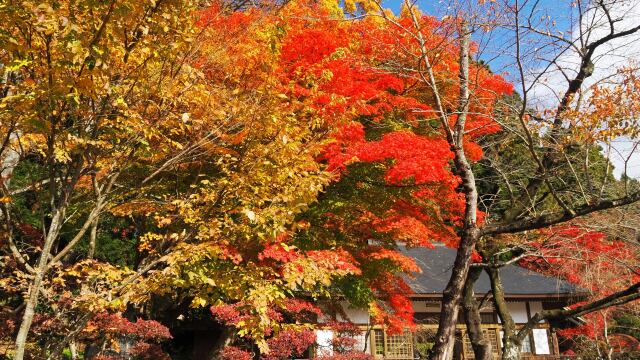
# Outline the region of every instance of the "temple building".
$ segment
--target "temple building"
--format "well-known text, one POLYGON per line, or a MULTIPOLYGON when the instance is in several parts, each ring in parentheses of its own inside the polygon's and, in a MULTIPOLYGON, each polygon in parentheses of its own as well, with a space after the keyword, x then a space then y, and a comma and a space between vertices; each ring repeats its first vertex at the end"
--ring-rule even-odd
MULTIPOLYGON (((395 335, 387 335, 383 327, 372 325, 367 310, 351 308, 346 302, 342 303, 342 314, 349 319, 337 319, 350 321, 362 329, 362 333, 357 338, 357 347, 379 359, 410 360, 422 358, 432 345, 438 323, 442 293, 449 279, 456 254, 456 250, 437 245, 435 249, 417 248, 410 249, 402 248, 403 253, 415 259, 422 272, 407 280, 414 294, 411 295, 418 331, 395 335)), ((580 296, 580 290, 568 282, 555 278, 546 276, 515 265, 509 265, 499 269, 509 310, 516 324, 523 324, 539 311, 546 309, 554 309, 565 306, 580 296)), ((522 349, 522 359, 531 360, 558 359, 562 346, 558 341, 555 330, 569 324, 544 322, 535 326, 524 343, 522 349)), ((502 325, 491 301, 484 301, 481 310, 482 326, 484 334, 491 343, 495 358, 499 358, 501 349, 502 325)), ((462 314, 458 318, 454 360, 475 359, 462 314)), ((317 333, 317 345, 315 352, 319 355, 331 355, 335 351, 332 347, 334 332, 329 329, 319 329, 317 333)), ((480 300, 491 293, 489 277, 483 272, 474 289, 476 295, 480 300)))

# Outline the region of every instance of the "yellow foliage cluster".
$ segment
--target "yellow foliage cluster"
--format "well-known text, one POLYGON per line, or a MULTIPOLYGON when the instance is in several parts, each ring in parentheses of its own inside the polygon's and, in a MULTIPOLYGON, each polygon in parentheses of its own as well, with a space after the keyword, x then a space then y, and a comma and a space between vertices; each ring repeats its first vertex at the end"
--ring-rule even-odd
POLYGON ((627 68, 619 70, 614 84, 597 84, 591 87, 585 96, 586 101, 562 115, 571 122, 572 138, 582 141, 608 143, 618 138, 623 137, 630 139, 638 139, 640 135, 640 75, 636 69, 627 68))

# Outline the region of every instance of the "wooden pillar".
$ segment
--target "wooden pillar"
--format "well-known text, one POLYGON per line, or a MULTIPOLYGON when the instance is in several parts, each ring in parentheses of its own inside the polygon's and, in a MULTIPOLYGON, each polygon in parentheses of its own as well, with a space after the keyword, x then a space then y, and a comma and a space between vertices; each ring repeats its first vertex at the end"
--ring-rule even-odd
POLYGON ((557 338, 556 332, 550 328, 549 330, 552 341, 553 347, 553 355, 560 355, 559 352, 559 346, 557 338))

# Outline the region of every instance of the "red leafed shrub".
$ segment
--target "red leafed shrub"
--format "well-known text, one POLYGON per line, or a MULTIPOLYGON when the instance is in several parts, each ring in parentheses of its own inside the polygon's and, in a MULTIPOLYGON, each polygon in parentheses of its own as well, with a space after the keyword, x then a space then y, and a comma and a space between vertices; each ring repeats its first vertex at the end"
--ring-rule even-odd
MULTIPOLYGON (((124 340, 135 343, 129 351, 129 355, 135 360, 170 360, 170 358, 157 343, 172 338, 168 328, 156 321, 152 320, 137 319, 134 323, 118 314, 111 314, 104 312, 96 314, 83 331, 83 338, 90 343, 101 343, 112 344, 124 340)), ((109 360, 113 358, 103 352, 107 351, 116 351, 108 348, 103 350, 94 359, 109 360)))
POLYGON ((153 320, 148 320, 138 319, 134 324, 134 333, 136 336, 146 340, 157 340, 159 341, 171 338, 171 333, 170 335, 169 329, 158 322, 153 320))
POLYGON ((136 360, 171 360, 170 356, 164 352, 160 345, 156 344, 151 344, 143 342, 137 342, 133 347, 130 352, 136 360))
POLYGON ((317 359, 326 360, 372 360, 375 358, 371 355, 363 352, 352 351, 350 352, 342 353, 338 353, 328 356, 323 356, 317 357, 317 359))
POLYGON ((288 359, 292 357, 300 356, 317 340, 314 332, 310 330, 282 330, 274 337, 270 338, 267 342, 270 350, 269 353, 261 356, 261 360, 273 360, 288 359))
POLYGON ((222 351, 221 356, 222 360, 252 360, 253 356, 252 353, 234 346, 226 346, 222 351))
POLYGON ((227 304, 217 305, 211 306, 210 310, 213 316, 219 321, 228 325, 234 325, 244 318, 239 308, 245 304, 239 303, 235 304, 227 304))
POLYGON ((339 336, 334 338, 332 342, 333 344, 334 349, 352 349, 356 346, 357 342, 357 339, 347 336, 339 336))
POLYGON ((609 337, 610 346, 616 351, 620 353, 626 353, 628 354, 632 352, 636 353, 640 352, 640 341, 634 337, 626 334, 610 334, 609 337))
POLYGON ((302 300, 296 299, 286 299, 284 305, 284 312, 292 317, 297 321, 302 322, 310 322, 317 318, 318 316, 322 315, 321 309, 314 304, 310 302, 302 300))
POLYGON ((311 302, 298 299, 287 299, 285 302, 285 310, 290 313, 298 313, 305 312, 312 313, 319 316, 323 313, 320 308, 311 302))
POLYGON ((98 355, 94 357, 93 360, 122 360, 120 359, 122 358, 113 356, 107 355, 98 355))
POLYGON ((118 314, 104 313, 96 314, 87 327, 85 331, 91 334, 96 334, 100 333, 110 335, 129 335, 143 340, 160 341, 172 338, 168 328, 156 321, 139 319, 135 322, 132 322, 118 314))

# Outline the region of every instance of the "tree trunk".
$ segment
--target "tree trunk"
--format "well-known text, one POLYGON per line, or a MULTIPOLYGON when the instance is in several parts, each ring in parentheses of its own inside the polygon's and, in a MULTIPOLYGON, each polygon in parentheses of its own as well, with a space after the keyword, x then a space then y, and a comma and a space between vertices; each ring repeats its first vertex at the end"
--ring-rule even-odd
MULTIPOLYGON (((8 146, 7 145, 5 150, 3 145, 3 148, 0 148, 0 181, 4 184, 7 189, 9 188, 9 182, 14 170, 18 163, 20 158, 20 153, 8 146)), ((7 142, 15 141, 17 139, 17 135, 13 134, 9 134, 7 138, 7 142)))
POLYGON ((519 360, 520 356, 521 340, 520 340, 516 331, 515 323, 508 309, 504 295, 504 291, 499 274, 499 270, 495 268, 487 268, 487 273, 489 274, 495 307, 498 314, 502 322, 503 328, 503 345, 502 360, 519 360))
POLYGON ((71 360, 75 360, 79 359, 78 355, 77 348, 75 340, 72 340, 69 344, 70 353, 71 357, 71 360))
POLYGON ((504 344, 503 349, 502 360, 520 360, 520 347, 513 343, 514 342, 509 342, 504 344))
POLYGON ((465 282, 469 269, 469 260, 471 256, 475 242, 475 237, 465 237, 459 248, 454 265, 452 275, 448 284, 443 294, 442 304, 442 308, 439 319, 439 325, 435 344, 430 357, 431 360, 450 360, 453 356, 453 349, 455 338, 455 333, 457 320, 459 313, 459 307, 465 282))
POLYGON ((481 325, 482 324, 479 305, 475 298, 473 288, 476 282, 479 278, 482 272, 482 268, 476 267, 470 269, 465 286, 463 302, 462 302, 468 334, 474 353, 476 360, 493 360, 491 344, 485 337, 482 330, 481 325))
POLYGON ((477 191, 474 174, 466 157, 463 147, 466 121, 469 103, 469 55, 470 33, 464 20, 460 26, 460 90, 458 116, 454 131, 448 139, 454 154, 454 166, 456 174, 461 178, 463 192, 465 196, 465 207, 464 224, 461 234, 461 239, 450 279, 443 293, 442 307, 436 341, 430 357, 433 360, 452 360, 455 340, 455 332, 457 319, 464 286, 470 267, 470 259, 479 235, 479 231, 477 227, 477 191))
POLYGON ((97 217, 91 225, 90 235, 88 248, 87 253, 87 259, 92 259, 94 258, 96 245, 97 238, 98 222, 99 222, 97 217))
POLYGON ((52 247, 58 235, 64 216, 64 209, 59 208, 54 211, 54 213, 38 262, 37 268, 35 269, 34 278, 29 289, 28 296, 25 305, 25 309, 15 343, 15 351, 14 360, 23 360, 26 343, 28 335, 35 313, 35 309, 38 303, 40 290, 43 281, 52 247))

